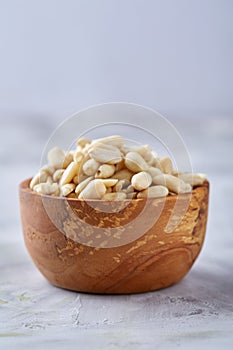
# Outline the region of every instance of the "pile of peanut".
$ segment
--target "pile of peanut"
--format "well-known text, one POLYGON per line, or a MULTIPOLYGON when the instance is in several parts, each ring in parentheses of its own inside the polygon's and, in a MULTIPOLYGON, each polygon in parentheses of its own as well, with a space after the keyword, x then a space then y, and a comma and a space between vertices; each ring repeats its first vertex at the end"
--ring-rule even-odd
POLYGON ((161 197, 174 194, 191 192, 193 186, 202 185, 207 177, 203 174, 179 173, 173 169, 172 160, 167 157, 159 158, 157 154, 147 145, 127 147, 122 137, 117 135, 91 141, 86 138, 80 138, 77 142, 76 150, 67 152, 57 147, 51 149, 48 153, 48 165, 46 165, 34 176, 30 183, 30 188, 34 191, 43 194, 72 198, 85 199, 122 200, 127 199, 144 198, 148 197, 152 198, 161 197))

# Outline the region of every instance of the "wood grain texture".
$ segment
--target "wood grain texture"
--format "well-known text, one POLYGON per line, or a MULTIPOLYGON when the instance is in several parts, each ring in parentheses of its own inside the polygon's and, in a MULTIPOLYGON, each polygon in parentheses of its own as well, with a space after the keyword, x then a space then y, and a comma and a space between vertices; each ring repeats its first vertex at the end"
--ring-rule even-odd
MULTIPOLYGON (((71 290, 96 293, 135 293, 155 290, 173 285, 183 278, 190 269, 199 254, 204 240, 208 211, 208 203, 209 185, 207 180, 204 185, 194 189, 186 212, 182 220, 171 233, 166 233, 166 227, 177 200, 177 196, 170 196, 164 199, 143 199, 130 201, 125 208, 121 202, 81 201, 40 195, 31 191, 28 186, 29 179, 20 184, 20 200, 22 224, 25 243, 34 262, 43 275, 54 285, 71 290), (139 237, 138 232, 146 232, 139 237), (158 215, 158 220, 152 220, 158 215), (134 220, 140 216, 141 220, 134 220)), ((187 202, 187 195, 183 194, 179 203, 187 202)))

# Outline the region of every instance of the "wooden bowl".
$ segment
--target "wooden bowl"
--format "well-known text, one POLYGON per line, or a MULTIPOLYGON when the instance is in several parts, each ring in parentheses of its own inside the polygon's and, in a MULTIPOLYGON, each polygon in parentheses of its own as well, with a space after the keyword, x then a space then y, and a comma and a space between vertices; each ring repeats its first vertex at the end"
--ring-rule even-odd
POLYGON ((30 178, 20 184, 20 199, 21 215, 25 244, 35 264, 43 275, 54 285, 74 291, 111 294, 146 292, 170 286, 178 282, 187 274, 197 257, 202 247, 207 223, 209 186, 207 181, 201 186, 194 189, 191 194, 177 195, 154 199, 133 199, 125 205, 124 201, 113 202, 96 200, 86 202, 82 200, 40 195, 29 189, 30 178), (178 223, 176 211, 171 220, 171 213, 178 209, 182 211, 183 219, 178 223), (167 223, 173 224, 177 220, 171 232, 167 232, 167 223))

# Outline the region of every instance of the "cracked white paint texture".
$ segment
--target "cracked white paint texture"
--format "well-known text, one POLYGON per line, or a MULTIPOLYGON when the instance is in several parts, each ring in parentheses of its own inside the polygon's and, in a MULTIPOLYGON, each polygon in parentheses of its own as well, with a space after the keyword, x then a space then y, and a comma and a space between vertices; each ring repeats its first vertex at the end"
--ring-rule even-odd
POLYGON ((175 120, 174 123, 183 136, 191 155, 195 171, 207 173, 211 186, 209 219, 206 238, 203 250, 192 270, 180 283, 173 287, 155 292, 133 295, 106 296, 71 292, 54 287, 45 280, 33 265, 24 246, 20 225, 17 192, 17 185, 23 179, 32 175, 38 169, 42 146, 55 126, 52 122, 38 119, 31 120, 26 118, 1 120, 0 141, 1 180, 0 255, 0 349, 24 350, 29 349, 37 350, 44 349, 99 349, 103 350, 132 349, 229 349, 233 348, 233 237, 232 233, 233 223, 232 207, 233 189, 232 175, 233 169, 232 159, 233 143, 233 119, 219 118, 205 119, 175 120))

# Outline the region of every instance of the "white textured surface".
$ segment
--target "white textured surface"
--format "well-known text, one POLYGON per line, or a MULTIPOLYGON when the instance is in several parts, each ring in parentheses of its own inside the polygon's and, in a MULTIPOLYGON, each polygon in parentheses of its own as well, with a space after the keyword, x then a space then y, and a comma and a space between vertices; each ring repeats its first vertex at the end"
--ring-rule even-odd
POLYGON ((175 121, 175 125, 182 134, 191 154, 195 171, 208 173, 211 185, 210 212, 206 240, 203 250, 192 270, 183 281, 174 287, 151 293, 123 296, 106 296, 75 293, 55 288, 44 279, 33 265, 24 247, 20 225, 17 192, 18 183, 23 179, 30 176, 37 170, 43 145, 55 125, 44 120, 36 119, 31 124, 30 119, 23 118, 19 120, 1 120, 0 140, 1 182, 1 199, 0 225, 1 229, 0 252, 0 349, 30 349, 39 350, 43 348, 58 349, 100 349, 104 350, 131 349, 208 349, 233 349, 233 222, 232 209, 233 187, 232 177, 233 119, 181 120, 175 121))

